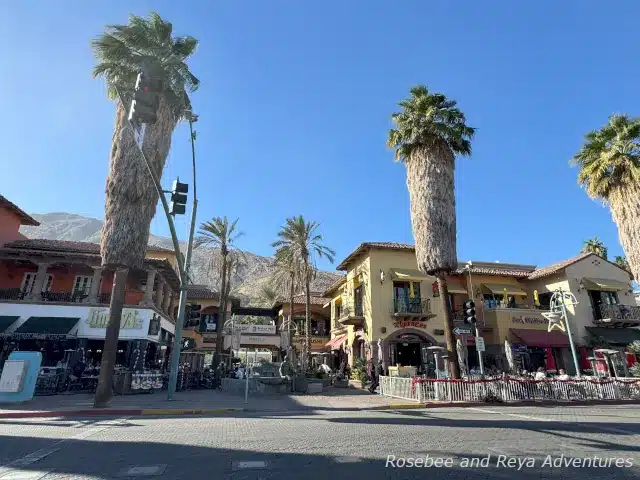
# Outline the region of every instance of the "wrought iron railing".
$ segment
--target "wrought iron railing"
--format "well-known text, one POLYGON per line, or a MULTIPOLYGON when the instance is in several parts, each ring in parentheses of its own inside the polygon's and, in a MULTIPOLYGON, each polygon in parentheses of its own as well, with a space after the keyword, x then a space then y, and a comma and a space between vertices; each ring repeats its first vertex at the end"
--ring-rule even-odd
POLYGON ((98 303, 101 304, 109 304, 111 299, 111 292, 108 292, 104 293, 100 293, 98 296, 98 303))
POLYGON ((396 298, 394 298, 393 314, 428 314, 431 312, 430 303, 430 299, 414 298, 396 298))
POLYGON ((81 290, 69 292, 42 292, 41 297, 43 301, 59 302, 76 303, 81 303, 88 297, 88 293, 81 290))
POLYGON ((612 305, 602 304, 598 306, 599 318, 596 320, 601 321, 604 319, 611 319, 612 322, 618 321, 623 322, 640 322, 640 306, 626 305, 612 305))
POLYGON ((0 289, 0 300, 21 300, 26 297, 27 293, 20 288, 10 288, 8 289, 0 289))
POLYGON ((363 309, 363 303, 361 300, 357 300, 353 303, 343 304, 340 311, 340 318, 351 317, 360 317, 364 316, 363 309))

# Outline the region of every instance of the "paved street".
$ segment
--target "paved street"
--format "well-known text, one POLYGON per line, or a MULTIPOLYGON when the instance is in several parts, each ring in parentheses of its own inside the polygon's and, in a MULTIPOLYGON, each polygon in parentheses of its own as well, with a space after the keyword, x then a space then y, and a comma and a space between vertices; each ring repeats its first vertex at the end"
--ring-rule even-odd
POLYGON ((345 478, 423 478, 437 473, 438 477, 467 479, 506 478, 540 479, 547 478, 631 479, 640 476, 640 411, 634 406, 574 407, 513 407, 488 406, 479 408, 459 408, 361 412, 333 410, 280 413, 236 413, 221 417, 139 417, 112 419, 65 420, 57 419, 0 419, 0 479, 86 479, 121 478, 155 474, 157 479, 324 479, 339 475, 345 478), (569 459, 580 458, 619 459, 635 466, 616 468, 540 467, 548 454, 558 458, 562 452, 569 459), (385 468, 387 456, 439 459, 452 465, 438 468, 385 468), (464 458, 485 458, 490 455, 488 467, 464 467, 464 458), (515 468, 508 468, 509 457, 516 463, 515 468), (527 466, 529 456, 535 467, 527 466))

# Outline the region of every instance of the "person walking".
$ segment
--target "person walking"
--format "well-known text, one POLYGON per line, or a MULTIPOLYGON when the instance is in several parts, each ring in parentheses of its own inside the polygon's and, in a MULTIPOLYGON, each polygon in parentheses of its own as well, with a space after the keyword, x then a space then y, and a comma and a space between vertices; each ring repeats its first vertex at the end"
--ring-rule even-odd
POLYGON ((369 388, 370 393, 374 394, 379 385, 380 376, 383 374, 383 370, 382 363, 378 362, 372 370, 372 383, 369 388))

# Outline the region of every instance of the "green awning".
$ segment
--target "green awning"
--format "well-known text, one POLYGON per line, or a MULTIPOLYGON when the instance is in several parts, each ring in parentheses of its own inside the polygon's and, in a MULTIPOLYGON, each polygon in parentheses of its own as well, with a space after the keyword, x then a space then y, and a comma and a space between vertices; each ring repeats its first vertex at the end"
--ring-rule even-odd
POLYGON ((616 328, 594 327, 585 327, 589 333, 598 339, 603 340, 613 346, 625 346, 637 340, 640 341, 640 329, 632 328, 616 328))
POLYGON ((7 328, 20 318, 19 316, 0 316, 0 333, 4 332, 7 328))
POLYGON ((73 317, 31 317, 13 332, 15 334, 33 334, 56 335, 68 335, 71 330, 78 322, 81 318, 73 317))

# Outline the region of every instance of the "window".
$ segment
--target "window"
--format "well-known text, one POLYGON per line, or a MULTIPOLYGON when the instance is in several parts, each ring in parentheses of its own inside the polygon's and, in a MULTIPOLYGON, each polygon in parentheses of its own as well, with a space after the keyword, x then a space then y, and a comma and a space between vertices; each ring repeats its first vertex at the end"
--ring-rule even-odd
POLYGON ((43 292, 50 292, 52 287, 53 281, 53 275, 51 274, 47 274, 47 277, 44 285, 43 292))
POLYGON ((22 292, 26 294, 30 294, 33 288, 34 283, 36 275, 36 273, 34 272, 25 272, 24 277, 20 287, 22 292))
POLYGON ((361 285, 354 289, 355 311, 355 315, 358 316, 362 316, 363 314, 363 289, 362 285, 361 285))
POLYGON ((76 276, 74 282, 73 293, 80 292, 88 294, 91 287, 92 280, 92 276, 76 276))
POLYGON ((610 305, 618 305, 619 303, 617 292, 607 291, 601 291, 600 294, 601 303, 603 304, 610 305))
POLYGON ((341 316, 342 311, 342 307, 341 303, 335 303, 334 310, 334 317, 335 319, 339 319, 341 316))
POLYGON ((419 313, 421 305, 421 299, 420 282, 394 282, 393 286, 394 294, 394 308, 396 313, 404 312, 419 313))

